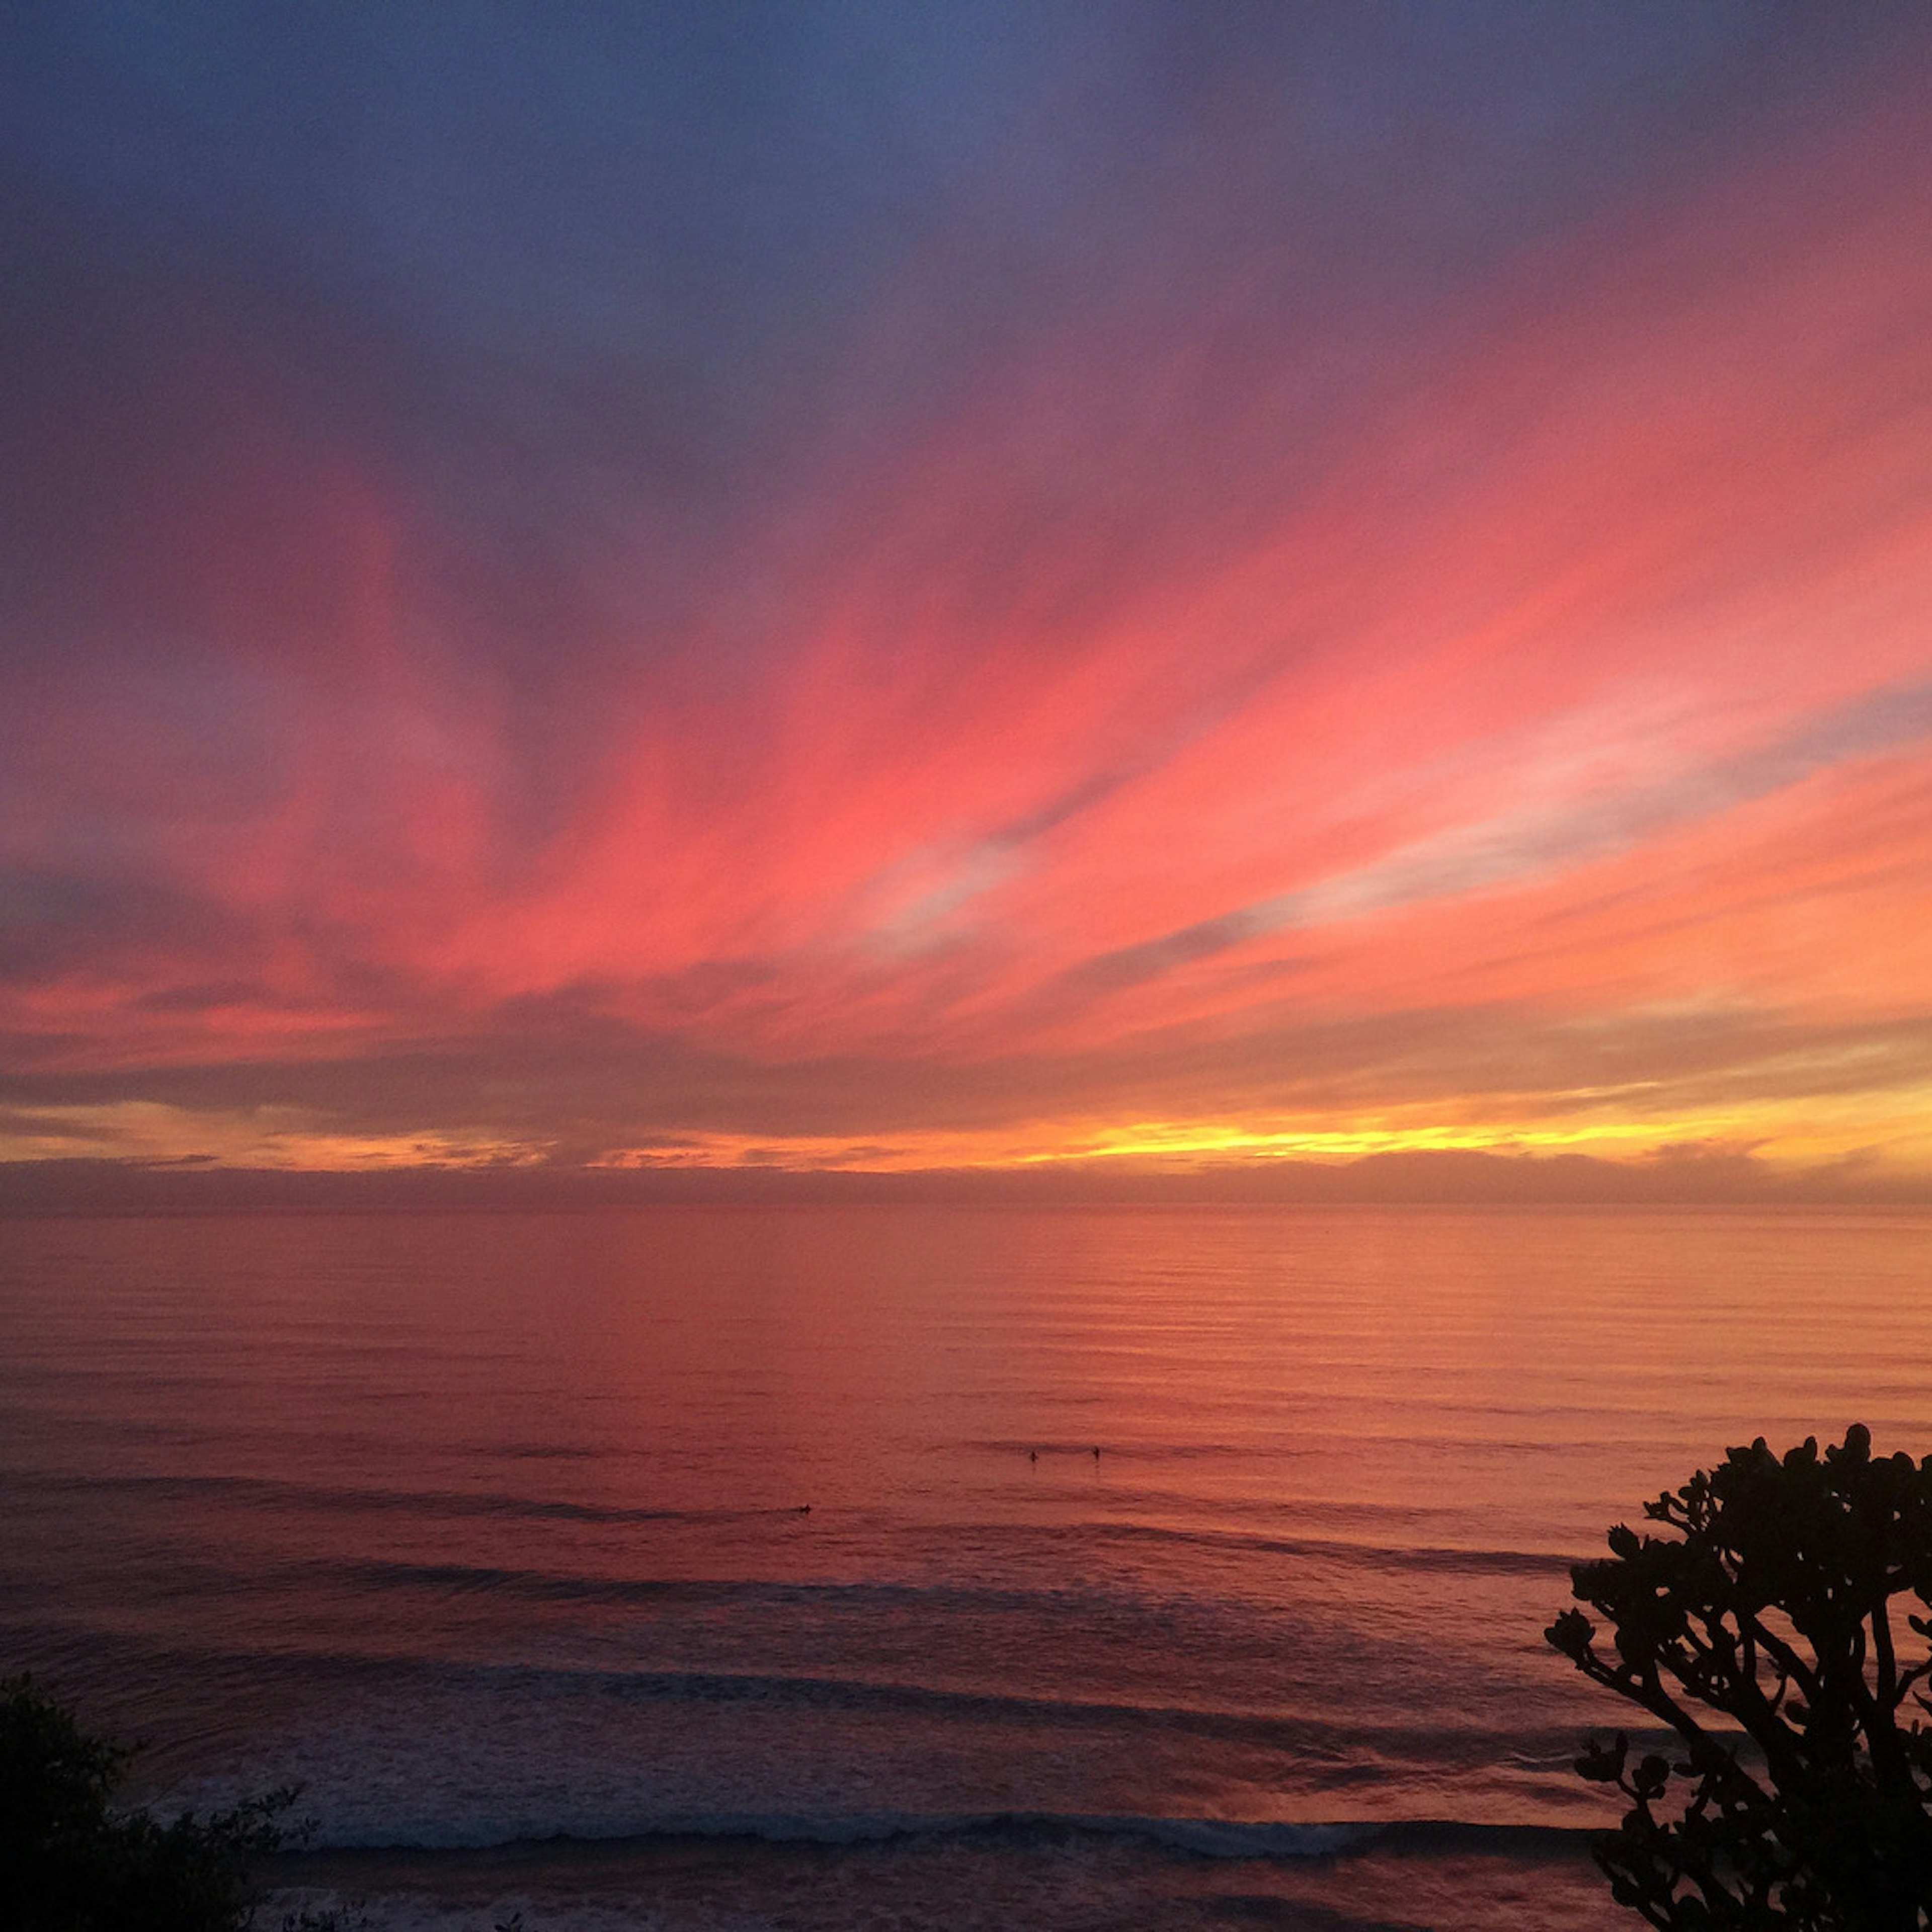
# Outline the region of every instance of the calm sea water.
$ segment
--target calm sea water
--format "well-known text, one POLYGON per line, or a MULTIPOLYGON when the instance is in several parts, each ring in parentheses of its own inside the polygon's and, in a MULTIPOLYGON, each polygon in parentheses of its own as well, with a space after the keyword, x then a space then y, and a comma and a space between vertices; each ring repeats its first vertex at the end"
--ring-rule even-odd
POLYGON ((1540 1634, 1606 1526, 1738 1442, 1872 1426, 1880 1449, 1932 1448, 1932 1219, 1894 1214, 673 1208, 560 1216, 259 1215, 0 1223, 0 1670, 30 1668, 101 1724, 147 1738, 146 1792, 197 1804, 298 1778, 319 1850, 289 1882, 368 1892, 393 1924, 484 1927, 520 1906, 531 1929, 1200 1926, 1598 1928, 1617 1924, 1575 1836, 1604 1814, 1568 1768, 1581 1732, 1622 1715, 1545 1648, 1540 1634))

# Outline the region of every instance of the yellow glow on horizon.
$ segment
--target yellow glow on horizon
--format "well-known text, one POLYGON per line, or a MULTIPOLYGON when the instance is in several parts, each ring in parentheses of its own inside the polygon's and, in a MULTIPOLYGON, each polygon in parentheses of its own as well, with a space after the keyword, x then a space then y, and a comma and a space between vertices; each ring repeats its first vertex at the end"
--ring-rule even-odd
MULTIPOLYGON (((1169 1172, 1217 1167, 1303 1162, 1340 1166, 1372 1155, 1472 1152, 1527 1159, 1576 1154, 1622 1164, 1643 1164, 1690 1152, 1751 1156, 1774 1174, 1856 1161, 1877 1174, 1932 1177, 1932 1088, 1752 1102, 1695 1112, 1643 1114, 1623 1100, 1574 1096, 1572 1108, 1554 1118, 1500 1103, 1492 1114, 1473 1118, 1468 1101, 1394 1107, 1364 1114, 1266 1118, 1048 1118, 970 1129, 915 1130, 872 1136, 699 1134, 610 1148, 578 1164, 600 1170, 656 1168, 903 1174, 925 1171, 1032 1172, 1057 1168, 1169 1172)), ((11 1108, 0 1126, 0 1162, 68 1157, 286 1171, 364 1172, 418 1167, 478 1168, 543 1166, 556 1158, 544 1141, 507 1139, 484 1130, 358 1136, 328 1130, 294 1109, 195 1112, 148 1101, 86 1107, 11 1108)))

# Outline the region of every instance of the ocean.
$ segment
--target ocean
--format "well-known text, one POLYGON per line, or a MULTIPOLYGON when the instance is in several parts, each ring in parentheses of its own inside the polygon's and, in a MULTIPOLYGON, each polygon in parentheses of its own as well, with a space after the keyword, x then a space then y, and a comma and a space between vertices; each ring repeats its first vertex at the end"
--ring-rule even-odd
POLYGON ((1570 1932, 1623 1925, 1585 1850, 1606 1804, 1570 1767, 1586 1732, 1633 1726, 1541 1638, 1605 1529, 1736 1443, 1872 1426, 1878 1449, 1932 1449, 1932 1216, 1900 1212, 753 1206, 520 1215, 251 1214, 0 1222, 0 1672, 28 1670, 98 1726, 142 1740, 136 1795, 176 1808, 299 1780, 310 1848, 276 1867, 284 1905, 361 1897, 377 1926, 484 1932, 521 1912, 526 1932, 759 1932, 759 1928, 1421 1928, 1570 1932))

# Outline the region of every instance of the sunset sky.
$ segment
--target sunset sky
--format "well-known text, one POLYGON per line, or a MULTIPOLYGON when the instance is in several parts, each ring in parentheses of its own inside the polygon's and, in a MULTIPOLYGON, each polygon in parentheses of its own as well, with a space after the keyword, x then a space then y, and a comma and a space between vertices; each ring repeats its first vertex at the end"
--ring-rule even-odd
POLYGON ((1455 1149, 1932 1182, 1932 11, 1922 5, 1167 4, 155 4, 10 8, 0 86, 0 1157, 338 1169, 425 1163, 944 1169, 1058 1161, 1116 1170, 1455 1149))

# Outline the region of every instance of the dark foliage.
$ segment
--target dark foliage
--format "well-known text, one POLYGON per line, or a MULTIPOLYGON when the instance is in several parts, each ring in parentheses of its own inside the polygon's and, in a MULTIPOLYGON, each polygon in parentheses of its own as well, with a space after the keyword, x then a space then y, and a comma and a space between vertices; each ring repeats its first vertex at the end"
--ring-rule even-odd
POLYGON ((143 1811, 117 1811, 110 1801, 128 1761, 125 1750, 86 1734, 70 1715, 24 1677, 0 1682, 0 1874, 4 1874, 8 1926, 22 1932, 236 1932, 252 1923, 254 1900, 247 1876, 250 1862, 283 1841, 280 1820, 296 1796, 286 1789, 200 1820, 190 1814, 164 1825, 143 1811))
POLYGON ((1804 1928, 1804 1932, 1916 1932, 1932 1922, 1932 1735, 1925 1726, 1932 1604, 1932 1460, 1872 1456, 1868 1430, 1858 1425, 1821 1456, 1814 1438, 1780 1459, 1760 1439, 1644 1509, 1669 1534, 1641 1535, 1621 1525, 1609 1534, 1611 1556, 1573 1571, 1574 1592, 1613 1627, 1614 1648, 1599 1651, 1595 1626, 1580 1610, 1565 1610, 1546 1635, 1582 1671, 1675 1732, 1682 1751, 1633 1759, 1628 1736, 1590 1744, 1577 1771, 1622 1791, 1630 1808, 1597 1852, 1617 1899, 1659 1928, 1804 1928))

